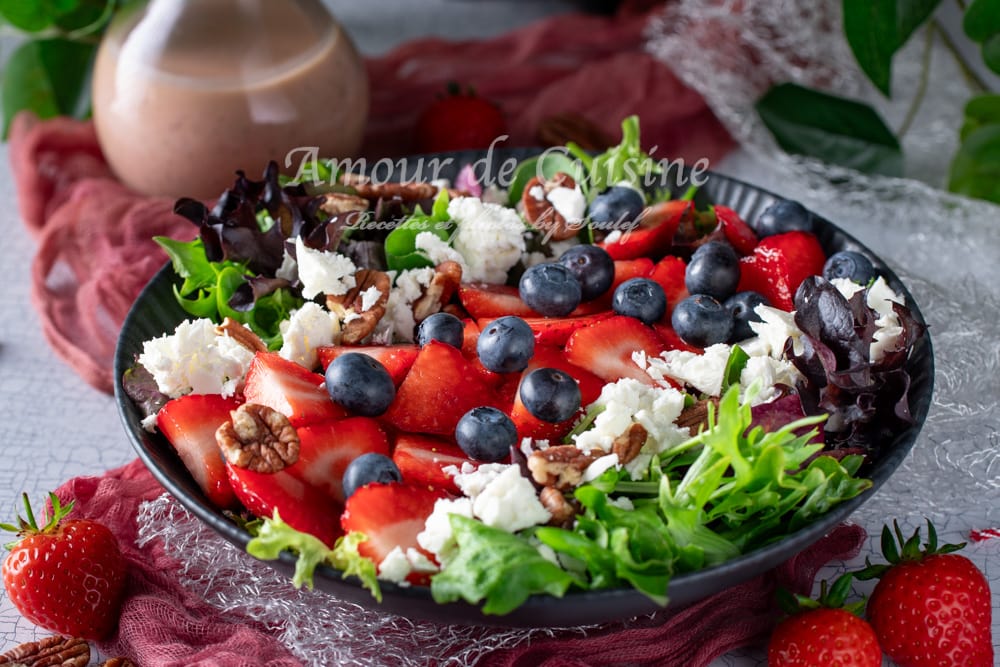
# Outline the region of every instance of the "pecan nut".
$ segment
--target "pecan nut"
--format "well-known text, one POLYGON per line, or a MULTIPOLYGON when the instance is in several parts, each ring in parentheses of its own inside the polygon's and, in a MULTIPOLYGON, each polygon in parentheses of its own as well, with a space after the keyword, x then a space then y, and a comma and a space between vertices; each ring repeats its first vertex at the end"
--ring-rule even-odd
POLYGON ((537 138, 541 145, 548 147, 565 145, 572 142, 585 150, 599 152, 603 151, 614 145, 614 140, 606 133, 596 125, 580 114, 573 112, 567 112, 550 116, 542 120, 537 131, 537 138))
POLYGON ((344 321, 340 337, 340 344, 357 344, 372 333, 384 315, 391 287, 391 279, 387 273, 370 269, 361 269, 354 274, 355 286, 342 295, 326 295, 326 307, 344 321))
POLYGON ((692 405, 683 409, 675 422, 678 427, 687 428, 691 436, 697 435, 708 423, 708 406, 711 404, 718 408, 718 398, 711 398, 697 401, 692 405))
POLYGON ((462 266, 454 261, 449 260, 436 265, 433 277, 421 296, 412 304, 412 308, 415 322, 419 323, 431 315, 440 311, 445 305, 449 303, 461 283, 462 273, 462 266))
POLYGON ((438 189, 435 185, 425 182, 395 182, 375 183, 367 176, 351 173, 344 173, 340 179, 343 184, 353 188, 358 196, 367 200, 390 199, 398 199, 408 202, 418 201, 433 198, 438 194, 438 189))
POLYGON ((568 221, 552 202, 549 198, 550 193, 559 188, 575 189, 576 185, 575 180, 569 175, 563 172, 558 172, 550 179, 544 180, 537 176, 529 180, 523 189, 521 201, 524 215, 527 221, 535 227, 543 231, 554 240, 559 241, 568 239, 576 235, 579 230, 580 220, 568 221))
POLYGON ((633 423, 628 429, 614 440, 612 446, 612 452, 618 456, 619 462, 623 465, 628 463, 636 458, 645 444, 648 436, 647 430, 640 423, 633 423))
POLYGON ((275 473, 298 461, 300 441, 296 431, 285 415, 265 405, 248 403, 231 412, 231 419, 220 426, 216 433, 216 441, 227 461, 237 467, 263 473, 275 473))
POLYGON ((90 661, 90 647, 85 639, 60 636, 51 636, 36 642, 23 643, 0 656, 0 667, 86 667, 90 661))
POLYGON ((577 509, 568 501, 563 492, 556 488, 551 486, 546 486, 541 491, 539 495, 539 499, 542 505, 550 513, 551 517, 548 523, 549 525, 567 527, 572 524, 573 520, 577 513, 577 509))
POLYGON ((528 457, 527 464, 533 478, 537 483, 547 487, 553 487, 559 490, 567 490, 579 485, 582 481, 584 471, 598 458, 606 453, 602 450, 596 448, 587 453, 573 445, 558 445, 534 452, 528 457))
POLYGON ((330 216, 335 216, 350 213, 363 212, 368 210, 369 206, 368 200, 362 197, 346 193, 326 193, 321 196, 321 201, 319 205, 319 210, 330 216))
POLYGON ((221 324, 215 327, 215 333, 220 336, 227 335, 237 343, 252 352, 256 352, 267 351, 267 346, 259 336, 250 329, 238 322, 226 317, 221 324))

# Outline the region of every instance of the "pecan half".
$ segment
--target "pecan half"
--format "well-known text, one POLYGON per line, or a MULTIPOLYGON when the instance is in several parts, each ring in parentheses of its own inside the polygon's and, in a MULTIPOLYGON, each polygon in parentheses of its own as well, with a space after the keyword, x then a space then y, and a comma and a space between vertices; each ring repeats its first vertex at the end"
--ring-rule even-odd
POLYGON ((358 344, 371 333, 385 314, 385 309, 391 287, 391 279, 387 273, 370 269, 361 269, 355 273, 355 286, 343 295, 326 295, 326 307, 345 321, 341 331, 340 343, 345 344, 358 344), (373 303, 365 304, 370 298, 367 294, 373 287, 380 292, 373 303))
POLYGON ((227 335, 237 343, 243 347, 253 352, 267 351, 267 347, 260 337, 250 329, 238 322, 226 317, 221 324, 215 327, 215 331, 218 336, 227 335))
POLYGON ((615 144, 614 140, 596 125, 580 114, 573 112, 567 112, 553 115, 543 119, 539 125, 536 135, 540 144, 547 147, 556 146, 563 146, 572 141, 584 150, 601 152, 615 144))
POLYGON ((90 661, 90 647, 85 639, 60 636, 51 636, 36 642, 23 643, 0 656, 0 667, 86 667, 90 661))
POLYGON ((419 323, 431 315, 441 310, 443 306, 449 303, 461 283, 462 273, 461 265, 451 260, 440 263, 435 269, 434 276, 422 295, 412 305, 415 322, 419 323))
POLYGON ((548 198, 549 193, 558 188, 565 188, 574 189, 576 185, 575 180, 569 175, 559 171, 551 179, 543 180, 537 176, 528 181, 523 190, 521 201, 525 218, 532 225, 550 235, 553 240, 559 241, 568 239, 576 235, 579 230, 580 220, 569 221, 558 211, 548 198))
POLYGON ((356 192, 358 196, 370 200, 397 198, 409 202, 430 199, 436 196, 438 191, 438 187, 426 182, 397 182, 373 183, 369 177, 358 174, 346 173, 341 176, 341 182, 345 185, 352 187, 356 192))
POLYGON ((708 406, 711 402, 717 410, 718 406, 718 398, 711 398, 698 401, 689 407, 684 408, 678 417, 675 421, 676 425, 682 428, 687 428, 691 436, 697 435, 703 426, 707 426, 708 418, 708 406))
POLYGON ((552 486, 546 486, 541 491, 539 495, 540 502, 551 515, 548 525, 565 527, 571 524, 577 513, 577 509, 567 500, 563 492, 552 486))
POLYGON ((583 473, 592 462, 607 452, 597 449, 586 452, 573 445, 558 445, 534 452, 528 457, 527 464, 533 478, 537 483, 547 487, 553 487, 560 490, 567 490, 579 485, 582 481, 583 473))
POLYGON ((620 435, 613 441, 612 452, 618 456, 619 462, 623 465, 628 463, 635 459, 638 455, 646 442, 648 435, 647 431, 640 423, 633 423, 625 432, 620 435))
POLYGON ((369 206, 368 200, 360 196, 353 195, 348 193, 327 193, 322 195, 322 201, 319 206, 320 210, 328 215, 333 216, 355 212, 362 212, 368 210, 369 206))
POLYGON ((216 432, 216 440, 226 460, 234 466, 262 473, 272 473, 280 471, 298 460, 300 441, 296 431, 285 415, 265 405, 246 403, 231 412, 231 420, 224 423, 216 432))

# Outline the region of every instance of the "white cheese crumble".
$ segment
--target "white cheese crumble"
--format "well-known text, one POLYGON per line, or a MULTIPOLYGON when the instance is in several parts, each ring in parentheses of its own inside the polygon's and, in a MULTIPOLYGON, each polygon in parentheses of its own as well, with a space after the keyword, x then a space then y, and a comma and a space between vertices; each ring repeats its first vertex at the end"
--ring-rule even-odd
POLYGON ((424 290, 430 283, 434 275, 434 269, 429 267, 405 270, 395 276, 394 285, 390 291, 386 305, 386 315, 380 320, 376 334, 380 337, 386 338, 388 342, 395 340, 409 342, 413 342, 416 325, 413 313, 412 304, 422 296, 424 290))
POLYGON ((599 448, 609 451, 617 437, 626 432, 633 422, 641 424, 647 432, 648 437, 638 456, 624 466, 634 480, 642 478, 653 456, 671 446, 683 442, 690 437, 688 431, 679 427, 674 423, 684 407, 684 394, 671 387, 651 387, 635 379, 625 378, 604 386, 600 395, 591 407, 604 408, 595 419, 592 427, 574 437, 575 445, 583 451, 599 448))
POLYGON ((275 273, 275 277, 283 279, 293 283, 297 279, 298 275, 297 263, 288 251, 286 246, 283 250, 282 264, 275 273))
POLYGON ((415 249, 424 253, 432 264, 436 266, 447 261, 454 261, 461 265, 463 270, 463 276, 467 269, 465 258, 447 242, 432 232, 425 231, 418 233, 415 239, 415 249))
POLYGON ((408 585, 406 578, 410 573, 412 569, 408 560, 405 554, 400 546, 396 546, 386 555, 378 566, 378 575, 380 579, 390 581, 404 586, 408 585))
POLYGON ((451 499, 443 498, 436 501, 432 512, 426 520, 424 530, 417 535, 417 543, 423 548, 434 555, 440 563, 445 565, 457 546, 454 538, 449 518, 452 513, 472 519, 473 515, 472 500, 468 498, 451 499))
POLYGON ((873 341, 870 347, 870 359, 876 362, 882 360, 887 352, 895 350, 898 346, 903 330, 898 317, 893 308, 893 304, 903 304, 903 299, 890 288, 880 275, 868 288, 866 299, 867 305, 880 315, 875 323, 878 328, 873 334, 873 341))
POLYGON ((354 275, 357 270, 350 258, 338 253, 317 250, 307 247, 299 236, 296 240, 296 253, 298 268, 298 275, 302 285, 302 294, 304 298, 311 299, 320 294, 342 295, 356 285, 354 275))
POLYGON ((510 465, 481 489, 472 502, 474 515, 486 525, 512 533, 530 526, 547 523, 552 516, 541 503, 531 482, 522 475, 518 466, 510 465))
POLYGON ((377 286, 371 285, 361 293, 361 311, 364 312, 369 310, 382 298, 383 294, 381 290, 377 286))
POLYGON ((803 332, 795 325, 794 314, 762 304, 755 308, 755 313, 761 318, 761 322, 750 320, 749 325, 757 336, 739 344, 751 356, 761 356, 768 355, 776 359, 784 358, 784 347, 787 340, 792 338, 794 354, 801 354, 803 350, 803 345, 800 340, 803 332))
POLYGON ((606 471, 619 465, 619 458, 617 454, 612 453, 601 457, 592 462, 583 472, 581 481, 584 483, 590 482, 596 479, 606 471))
MULTIPOLYGON (((647 360, 648 366, 647 371, 653 379, 661 381, 665 378, 670 378, 694 388, 700 392, 713 396, 720 395, 726 365, 731 353, 731 346, 724 344, 717 344, 707 347, 701 354, 684 350, 669 350, 663 353, 660 358, 651 358, 647 360)), ((641 367, 641 362, 637 361, 641 367)))
POLYGON ((505 283, 508 272, 520 259, 525 249, 523 222, 515 210, 496 204, 484 203, 477 198, 463 197, 451 200, 448 207, 448 215, 458 225, 452 245, 465 260, 469 271, 463 271, 463 282, 479 281, 493 283, 505 283))
POLYGON ((316 348, 334 343, 340 330, 339 320, 335 315, 314 302, 307 302, 300 308, 293 311, 288 319, 280 323, 279 329, 283 339, 282 347, 279 351, 280 356, 311 370, 316 366, 318 360, 316 348))
POLYGON ((150 372, 157 384, 159 391, 173 398, 190 393, 232 395, 238 391, 254 356, 253 352, 232 339, 228 334, 217 335, 214 322, 206 318, 181 322, 173 333, 144 342, 138 361, 150 372))
POLYGON ((546 197, 557 213, 561 215, 567 223, 571 225, 578 224, 584 217, 586 213, 587 201, 581 189, 578 186, 574 188, 562 187, 553 188, 546 197))
POLYGON ((604 244, 616 243, 623 238, 623 232, 619 229, 614 229, 604 237, 604 244))

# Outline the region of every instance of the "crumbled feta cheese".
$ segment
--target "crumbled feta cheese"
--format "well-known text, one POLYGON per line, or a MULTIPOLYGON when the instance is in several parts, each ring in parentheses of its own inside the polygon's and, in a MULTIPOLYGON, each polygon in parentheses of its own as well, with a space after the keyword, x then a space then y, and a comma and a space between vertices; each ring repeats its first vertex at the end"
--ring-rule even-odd
POLYGON ((284 358, 293 361, 310 370, 317 365, 316 347, 333 344, 340 329, 338 317, 314 302, 307 302, 300 308, 293 311, 288 319, 280 323, 279 328, 284 342, 278 353, 284 358))
POLYGON ((153 433, 157 430, 157 415, 153 414, 147 416, 141 420, 140 425, 141 423, 142 428, 148 432, 153 433))
POLYGON ((388 329, 386 337, 390 340, 413 341, 416 324, 411 304, 423 295, 424 290, 430 283, 434 275, 434 270, 428 266, 423 268, 404 270, 395 277, 394 285, 389 294, 386 305, 386 313, 378 325, 388 329))
POLYGON ((406 578, 412 570, 410 563, 400 546, 395 546, 382 560, 378 567, 378 575, 380 579, 389 581, 406 586, 406 578))
POLYGON ((286 246, 283 251, 282 265, 275 271, 275 277, 283 279, 293 283, 298 278, 298 272, 297 263, 288 251, 286 246))
POLYGON ((544 189, 541 185, 534 185, 528 192, 529 196, 537 201, 544 201, 546 197, 544 189))
POLYGON ((554 258, 558 258, 571 248, 580 244, 580 240, 576 236, 560 241, 551 241, 549 244, 549 248, 551 252, 551 256, 554 258))
POLYGON ((667 377, 695 388, 700 392, 713 396, 720 395, 725 369, 731 350, 730 346, 723 344, 717 344, 707 347, 702 354, 681 350, 669 350, 663 353, 660 358, 649 359, 647 372, 655 379, 661 381, 667 377))
POLYGON ((473 501, 473 514, 485 524, 512 533, 530 526, 545 523, 551 518, 551 514, 541 503, 531 482, 522 475, 518 466, 509 465, 485 486, 473 501))
POLYGON ((848 278, 833 278, 830 282, 844 297, 844 298, 849 300, 854 294, 865 289, 864 286, 851 280, 848 278))
POLYGON ((474 499, 478 497, 486 487, 508 469, 518 467, 511 464, 491 463, 475 467, 464 464, 461 471, 453 475, 455 483, 465 496, 474 499))
POLYGON ((568 224, 573 225, 580 223, 586 214, 587 202, 582 190, 578 186, 574 188, 562 187, 553 188, 546 197, 557 213, 561 215, 568 224))
POLYGON ((479 198, 462 197, 451 200, 448 209, 449 217, 458 224, 452 245, 467 262, 468 271, 463 271, 463 282, 479 281, 493 283, 505 283, 508 272, 520 259, 525 249, 523 222, 515 210, 496 204, 483 203, 479 198))
POLYGON ((674 423, 684 407, 684 394, 671 387, 651 387, 635 379, 626 378, 604 385, 600 396, 591 406, 604 408, 596 417, 591 428, 573 437, 577 447, 588 452, 595 448, 610 450, 615 439, 627 431, 633 422, 641 424, 648 433, 647 441, 637 457, 624 466, 634 480, 641 478, 652 457, 665 449, 688 439, 689 433, 674 423))
POLYGON ((757 405, 769 402, 779 397, 781 393, 777 386, 782 385, 794 388, 801 377, 799 372, 791 362, 767 356, 755 356, 749 358, 741 374, 740 383, 744 396, 749 387, 756 381, 761 381, 760 391, 751 399, 751 405, 757 405))
POLYGON ((461 265, 463 270, 463 276, 467 269, 465 258, 447 242, 432 232, 419 232, 415 239, 415 246, 416 250, 421 251, 425 254, 431 263, 436 266, 447 261, 454 261, 461 265))
POLYGON ((626 496, 621 496, 608 499, 608 504, 612 505, 621 509, 628 511, 634 510, 634 504, 630 498, 626 496))
POLYGON ((315 250, 306 246, 300 236, 296 240, 296 253, 298 268, 298 275, 302 285, 302 296, 308 300, 320 294, 342 295, 356 285, 354 275, 357 270, 351 259, 339 253, 315 250))
POLYGON ((157 384, 159 391, 173 398, 189 393, 233 395, 239 389, 254 356, 253 352, 232 339, 228 334, 217 335, 215 325, 210 319, 202 318, 194 320, 187 320, 178 325, 174 333, 144 342, 138 361, 150 372, 157 384))
POLYGON ((521 261, 525 268, 529 268, 536 265, 551 261, 553 258, 542 252, 534 251, 523 254, 521 261))
POLYGON ((361 293, 361 311, 364 312, 369 310, 382 298, 383 294, 381 290, 376 285, 371 285, 361 293))
POLYGON ((622 238, 623 232, 619 229, 614 229, 604 237, 604 244, 617 243, 622 238))
POLYGON ((755 313, 764 321, 760 322, 750 320, 749 325, 757 336, 739 344, 751 356, 758 356, 769 355, 777 359, 783 358, 785 342, 791 337, 793 344, 793 350, 795 354, 801 354, 803 346, 800 340, 802 333, 795 323, 794 314, 761 304, 755 308, 755 313))
POLYGON ((893 304, 903 304, 903 299, 890 288, 880 275, 869 287, 866 297, 866 304, 880 315, 875 322, 878 328, 873 334, 873 341, 870 346, 870 360, 877 362, 884 358, 885 354, 898 346, 903 330, 898 317, 894 311, 893 304))
POLYGON ((617 454, 612 453, 601 457, 592 462, 583 472, 582 479, 584 483, 593 481, 609 469, 619 465, 619 458, 617 454))
POLYGON ((437 572, 439 569, 437 565, 429 559, 421 552, 410 546, 406 551, 406 557, 413 571, 420 573, 430 573, 437 572))
POLYGON ((434 555, 440 563, 445 564, 456 546, 449 518, 450 514, 457 514, 472 519, 473 515, 472 501, 467 498, 449 499, 443 498, 436 501, 432 512, 426 520, 424 530, 417 535, 416 539, 418 544, 423 548, 434 555))

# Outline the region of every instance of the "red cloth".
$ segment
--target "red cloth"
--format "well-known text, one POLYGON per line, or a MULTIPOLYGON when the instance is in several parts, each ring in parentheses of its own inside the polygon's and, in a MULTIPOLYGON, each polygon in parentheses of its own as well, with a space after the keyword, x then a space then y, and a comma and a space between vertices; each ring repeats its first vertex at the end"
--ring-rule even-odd
MULTIPOLYGON (((473 85, 482 95, 498 102, 508 115, 512 139, 505 145, 533 145, 538 124, 546 116, 565 111, 581 112, 612 137, 618 136, 620 121, 629 114, 640 114, 645 147, 658 146, 654 158, 718 159, 732 146, 731 140, 700 97, 685 86, 664 66, 643 51, 642 31, 649 15, 639 11, 651 3, 639 0, 615 18, 566 13, 493 39, 453 43, 438 39, 414 41, 367 63, 372 90, 371 116, 363 153, 370 157, 396 157, 413 151, 412 129, 418 112, 453 80, 473 85)), ((129 191, 114 178, 102 156, 92 125, 62 118, 40 122, 23 114, 12 125, 10 147, 21 213, 27 227, 40 239, 33 268, 32 301, 41 315, 44 334, 56 352, 90 384, 103 391, 113 390, 112 363, 116 335, 132 301, 167 257, 150 238, 160 234, 184 240, 194 237, 194 227, 171 213, 171 201, 145 197, 129 191)))
MULTIPOLYGON (((99 646, 107 655, 125 655, 144 667, 247 667, 264 664, 281 667, 300 664, 267 630, 238 617, 226 617, 184 588, 177 577, 179 563, 165 554, 162 545, 154 540, 142 548, 135 546, 137 534, 136 515, 139 504, 163 493, 160 486, 139 460, 101 476, 74 478, 56 491, 62 501, 76 500, 74 516, 94 519, 105 524, 116 534, 129 566, 127 593, 116 635, 99 646)), ((800 593, 810 593, 816 572, 827 562, 855 557, 866 537, 863 529, 854 525, 843 525, 797 556, 764 575, 709 598, 672 616, 663 613, 637 620, 624 629, 615 623, 582 638, 578 635, 534 641, 512 649, 493 652, 478 662, 481 667, 579 667, 612 665, 698 667, 731 650, 765 640, 777 617, 773 594, 778 585, 800 593)))

